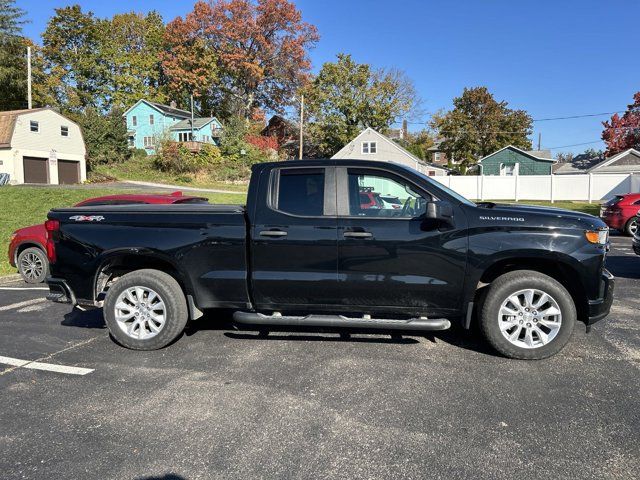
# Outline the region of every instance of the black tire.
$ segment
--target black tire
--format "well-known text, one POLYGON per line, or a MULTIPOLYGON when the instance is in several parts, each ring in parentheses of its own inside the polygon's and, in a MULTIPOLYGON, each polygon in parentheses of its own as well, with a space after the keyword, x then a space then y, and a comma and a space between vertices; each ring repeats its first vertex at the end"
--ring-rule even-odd
POLYGON ((634 232, 633 231, 635 226, 635 228, 637 232, 638 224, 638 217, 631 217, 627 222, 624 229, 624 234, 628 236, 634 236, 634 232))
POLYGON ((113 338, 124 347, 136 350, 154 350, 162 348, 169 344, 182 333, 188 319, 188 309, 185 295, 177 281, 172 276, 159 270, 143 269, 126 274, 116 281, 109 289, 104 300, 103 311, 106 324, 113 338), (147 339, 140 339, 129 336, 120 326, 116 318, 116 301, 121 294, 131 287, 146 287, 157 293, 165 306, 164 324, 157 335, 147 339))
POLYGON ((564 286, 554 279, 538 272, 526 270, 520 270, 507 273, 499 277, 490 284, 480 313, 480 325, 483 335, 493 348, 507 357, 516 359, 537 360, 547 358, 561 351, 571 337, 577 317, 575 305, 571 296, 564 286), (549 343, 533 348, 524 348, 511 343, 501 332, 498 321, 502 304, 508 297, 517 292, 525 289, 532 289, 539 290, 553 297, 562 315, 561 325, 555 337, 549 343))
POLYGON ((18 256, 16 260, 18 270, 24 281, 31 284, 43 283, 49 274, 49 264, 47 256, 40 248, 34 247, 29 247, 22 251, 18 256))

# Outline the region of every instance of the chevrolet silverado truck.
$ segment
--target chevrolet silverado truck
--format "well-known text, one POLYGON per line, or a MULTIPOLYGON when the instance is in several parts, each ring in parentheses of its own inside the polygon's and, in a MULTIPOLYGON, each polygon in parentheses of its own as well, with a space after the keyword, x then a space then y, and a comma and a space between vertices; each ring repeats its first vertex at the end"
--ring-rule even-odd
POLYGON ((189 319, 197 319, 208 309, 232 309, 235 325, 263 332, 291 327, 338 331, 377 331, 396 335, 449 329, 454 321, 468 330, 475 322, 490 345, 505 356, 520 359, 541 359, 559 352, 568 341, 577 320, 590 325, 608 315, 613 297, 614 279, 604 266, 609 243, 607 226, 595 216, 560 209, 471 202, 442 184, 412 169, 394 163, 356 160, 304 160, 254 165, 246 205, 135 205, 65 208, 50 210, 46 224, 48 255, 51 267, 49 300, 88 307, 101 307, 110 333, 124 347, 143 350, 163 348, 180 335, 189 319), (402 208, 362 208, 361 191, 401 198, 402 208))

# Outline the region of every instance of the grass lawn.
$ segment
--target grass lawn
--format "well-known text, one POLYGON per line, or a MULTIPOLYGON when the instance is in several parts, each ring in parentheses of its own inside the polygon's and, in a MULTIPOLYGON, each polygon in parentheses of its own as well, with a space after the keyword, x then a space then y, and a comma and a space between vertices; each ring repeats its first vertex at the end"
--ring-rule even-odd
MULTIPOLYGON (((149 190, 142 191, 92 188, 88 189, 77 188, 71 189, 59 188, 6 186, 0 188, 0 240, 0 276, 16 272, 8 261, 7 252, 11 233, 19 228, 44 222, 48 212, 51 208, 69 206, 87 198, 122 193, 150 193, 149 190)), ((194 192, 195 194, 209 198, 211 203, 227 203, 236 204, 245 202, 245 197, 237 194, 218 194, 202 192, 194 192)))
POLYGON ((136 158, 132 158, 126 162, 106 165, 99 165, 95 167, 95 173, 109 176, 121 180, 134 180, 179 185, 200 188, 207 188, 243 192, 247 191, 248 185, 214 181, 204 174, 187 174, 179 175, 157 170, 153 165, 153 161, 152 157, 140 157, 136 158))

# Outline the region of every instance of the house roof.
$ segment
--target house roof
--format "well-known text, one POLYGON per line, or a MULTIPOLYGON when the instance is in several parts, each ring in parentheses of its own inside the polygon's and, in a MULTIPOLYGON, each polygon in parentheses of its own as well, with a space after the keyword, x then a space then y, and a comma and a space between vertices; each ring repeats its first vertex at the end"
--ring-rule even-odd
MULTIPOLYGON (((215 117, 199 117, 193 119, 193 129, 200 129, 205 126, 214 121, 214 120, 219 123, 215 117)), ((175 124, 170 127, 170 130, 174 131, 179 130, 191 130, 191 119, 184 119, 175 124)))
POLYGON ((538 158, 547 159, 553 159, 552 154, 550 150, 533 150, 529 151, 525 151, 527 153, 534 156, 538 158))
POLYGON ((407 156, 412 160, 424 166, 446 172, 450 171, 449 169, 429 163, 417 157, 394 141, 370 127, 368 127, 359 133, 359 134, 331 158, 333 158, 344 149, 349 145, 355 142, 363 135, 367 133, 372 133, 378 137, 383 141, 391 145, 402 153, 407 156))
POLYGON ((557 161, 550 157, 550 151, 525 151, 517 147, 510 145, 508 145, 486 156, 479 160, 479 163, 482 163, 482 161, 506 149, 509 149, 528 157, 533 159, 537 161, 541 161, 554 163, 557 161), (546 154, 546 152, 549 152, 549 157, 537 156, 536 154, 546 154))
POLYGON ((140 99, 123 113, 122 116, 124 116, 128 113, 138 105, 143 102, 154 108, 164 114, 170 116, 178 117, 183 118, 190 118, 192 114, 188 111, 176 108, 166 105, 155 102, 152 102, 145 99, 140 99))
MULTIPOLYGON (((638 157, 640 162, 640 151, 630 148, 611 157, 603 159, 602 157, 582 158, 582 155, 579 155, 573 159, 571 163, 564 164, 555 171, 556 174, 586 174, 595 172, 597 170, 610 168, 615 170, 616 166, 610 165, 618 160, 630 154, 638 157)), ((640 169, 640 163, 637 168, 630 169, 625 166, 616 167, 621 173, 624 173, 630 170, 639 171, 640 169)), ((616 173, 611 171, 607 173, 616 173)))
POLYGON ((16 120, 21 114, 32 113, 45 110, 53 110, 52 108, 46 107, 42 107, 42 108, 26 109, 7 111, 0 111, 0 148, 10 147, 16 121, 16 120))

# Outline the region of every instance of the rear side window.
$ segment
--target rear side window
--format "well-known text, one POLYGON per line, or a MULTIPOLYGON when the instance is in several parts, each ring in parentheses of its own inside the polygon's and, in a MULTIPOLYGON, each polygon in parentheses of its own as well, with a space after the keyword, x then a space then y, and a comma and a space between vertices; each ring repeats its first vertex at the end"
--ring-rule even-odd
POLYGON ((322 216, 324 208, 324 192, 325 176, 324 169, 282 169, 280 171, 277 188, 277 197, 275 200, 275 208, 282 212, 300 216, 322 216))

